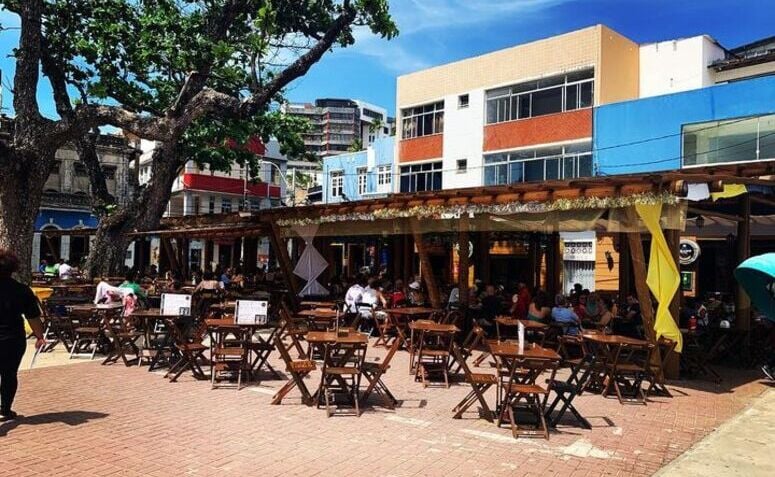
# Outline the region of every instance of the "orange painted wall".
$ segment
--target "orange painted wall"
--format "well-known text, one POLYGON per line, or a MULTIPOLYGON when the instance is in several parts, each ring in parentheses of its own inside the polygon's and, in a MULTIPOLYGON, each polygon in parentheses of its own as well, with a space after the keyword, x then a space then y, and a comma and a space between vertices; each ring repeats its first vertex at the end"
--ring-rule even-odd
POLYGON ((541 116, 533 118, 486 125, 484 129, 484 138, 483 151, 490 151, 571 140, 592 137, 592 108, 541 116))
POLYGON ((409 139, 399 141, 399 163, 425 160, 430 159, 441 158, 443 154, 443 134, 434 134, 436 135, 425 136, 409 139))

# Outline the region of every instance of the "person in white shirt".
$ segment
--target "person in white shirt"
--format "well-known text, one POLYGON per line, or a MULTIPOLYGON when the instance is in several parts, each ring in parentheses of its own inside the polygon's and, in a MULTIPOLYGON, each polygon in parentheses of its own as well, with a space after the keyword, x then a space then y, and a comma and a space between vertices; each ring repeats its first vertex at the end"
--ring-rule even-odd
POLYGON ((68 262, 61 258, 58 270, 58 275, 60 279, 64 280, 71 279, 73 272, 73 268, 68 262))
POLYGON ((354 283, 347 291, 345 295, 345 303, 348 311, 354 312, 357 308, 356 304, 363 302, 363 296, 365 289, 366 281, 363 275, 359 274, 356 278, 354 283))

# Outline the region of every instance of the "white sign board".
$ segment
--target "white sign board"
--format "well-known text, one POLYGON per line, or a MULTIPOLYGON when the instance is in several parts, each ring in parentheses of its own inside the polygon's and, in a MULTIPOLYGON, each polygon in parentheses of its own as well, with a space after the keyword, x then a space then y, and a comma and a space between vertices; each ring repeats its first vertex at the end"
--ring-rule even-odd
POLYGON ((563 259, 570 261, 595 261, 595 249, 596 245, 595 240, 564 240, 563 259))
POLYGON ((160 310, 161 315, 172 315, 187 316, 191 314, 191 295, 181 294, 176 294, 162 293, 161 298, 160 310))
POLYGON ((237 300, 235 308, 235 321, 237 324, 254 325, 264 325, 267 323, 268 311, 268 301, 244 300, 237 300))

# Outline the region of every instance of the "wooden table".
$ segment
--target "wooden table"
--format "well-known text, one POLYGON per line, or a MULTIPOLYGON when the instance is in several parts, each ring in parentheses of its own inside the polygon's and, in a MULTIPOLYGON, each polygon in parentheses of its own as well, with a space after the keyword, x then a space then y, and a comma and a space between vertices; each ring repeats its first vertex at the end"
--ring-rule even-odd
POLYGON ((537 332, 544 333, 549 327, 549 325, 536 321, 512 318, 507 316, 499 316, 495 318, 496 326, 496 331, 498 340, 502 340, 506 338, 501 335, 501 326, 515 328, 521 324, 525 327, 525 331, 529 333, 532 332, 537 332))
POLYGON ((100 311, 115 310, 123 308, 123 303, 109 303, 107 304, 79 304, 68 306, 66 307, 73 311, 87 312, 90 311, 100 311))
POLYGON ((591 359, 590 366, 593 370, 591 382, 587 387, 592 390, 599 390, 605 397, 609 394, 613 378, 612 373, 617 363, 618 351, 622 346, 645 346, 649 344, 647 341, 626 336, 621 335, 607 334, 596 331, 584 330, 581 335, 586 342, 592 344, 588 348, 591 353, 591 359))
POLYGON ((341 315, 337 310, 321 308, 315 309, 303 310, 297 313, 297 316, 303 317, 307 319, 314 329, 324 328, 325 329, 331 329, 341 315))
POLYGON ((210 351, 212 356, 213 350, 215 343, 215 337, 213 333, 216 329, 226 329, 243 330, 248 333, 249 342, 244 345, 248 347, 248 353, 254 354, 254 357, 248 356, 250 367, 250 373, 258 372, 264 365, 276 377, 280 377, 279 373, 272 367, 268 360, 269 356, 274 349, 272 342, 275 336, 279 331, 276 323, 255 324, 237 323, 233 317, 228 318, 214 319, 206 319, 205 324, 210 335, 210 351), (265 337, 255 332, 260 329, 267 329, 271 330, 269 336, 265 337), (255 337, 257 341, 251 340, 255 337))
POLYGON ((423 319, 418 319, 407 324, 410 330, 409 350, 410 354, 410 374, 414 374, 416 371, 417 362, 415 362, 416 351, 418 348, 415 338, 415 331, 419 332, 418 339, 421 348, 425 336, 427 333, 441 335, 452 339, 452 336, 460 331, 456 325, 452 324, 441 324, 431 320, 423 319))
POLYGON ((303 307, 315 309, 316 308, 329 308, 333 309, 337 304, 333 301, 303 301, 299 304, 303 307))
MULTIPOLYGON (((310 350, 309 357, 313 356, 313 347, 324 347, 328 349, 327 345, 345 345, 368 344, 368 336, 359 332, 353 330, 349 330, 345 333, 339 333, 335 331, 309 331, 304 337, 310 345, 310 350)), ((347 352, 337 357, 336 361, 330 361, 333 357, 325 352, 321 353, 323 361, 329 360, 330 366, 343 366, 353 354, 347 352)), ((318 402, 323 388, 323 379, 313 396, 312 402, 318 402)), ((339 385, 345 385, 342 381, 339 385)))
MULTIPOLYGON (((172 344, 169 332, 165 333, 163 340, 157 340, 156 347, 151 347, 152 338, 151 334, 161 334, 151 330, 155 328, 157 323, 166 319, 175 320, 180 319, 182 315, 176 314, 161 314, 161 309, 156 308, 152 309, 137 310, 130 315, 130 319, 143 321, 144 339, 144 345, 143 350, 148 352, 145 357, 152 357, 149 368, 149 372, 158 368, 161 357, 164 351, 168 349, 172 349, 172 344)), ((171 364, 168 361, 167 365, 171 364)))
MULTIPOLYGON (((515 368, 522 365, 525 360, 561 360, 560 355, 554 350, 540 346, 534 343, 525 343, 521 350, 518 343, 510 341, 491 341, 487 342, 488 347, 490 354, 497 357, 504 363, 508 365, 510 378, 514 375, 515 368)), ((501 383, 498 387, 496 407, 498 413, 504 404, 505 394, 501 392, 501 383)), ((520 384, 529 384, 534 381, 538 377, 533 373, 527 373, 520 382, 520 384)))
POLYGON ((427 307, 404 307, 402 308, 390 308, 383 310, 391 320, 393 325, 404 343, 406 343, 406 335, 405 328, 408 322, 427 317, 441 310, 427 307))

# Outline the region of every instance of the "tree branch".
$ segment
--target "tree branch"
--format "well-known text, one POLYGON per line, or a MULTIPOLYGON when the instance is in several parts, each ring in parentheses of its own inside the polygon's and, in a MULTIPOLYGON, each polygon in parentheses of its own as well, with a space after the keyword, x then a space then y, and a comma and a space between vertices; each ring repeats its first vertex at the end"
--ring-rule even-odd
POLYGON ((36 97, 39 78, 39 65, 41 46, 42 26, 43 0, 25 0, 18 12, 21 19, 21 28, 19 44, 16 57, 16 70, 14 80, 14 96, 13 103, 17 118, 23 121, 30 120, 40 116, 36 97))
POLYGON ((307 73, 312 66, 319 61, 356 17, 356 12, 350 6, 348 1, 343 6, 344 11, 331 25, 327 31, 317 43, 276 76, 258 93, 251 96, 244 101, 241 108, 243 115, 248 117, 255 114, 269 103, 276 94, 291 82, 307 73))
POLYGON ((93 204, 95 209, 104 209, 105 206, 113 204, 115 200, 108 191, 106 180, 97 152, 97 142, 99 139, 99 131, 95 130, 81 136, 75 143, 77 153, 80 159, 85 165, 90 181, 93 204))

